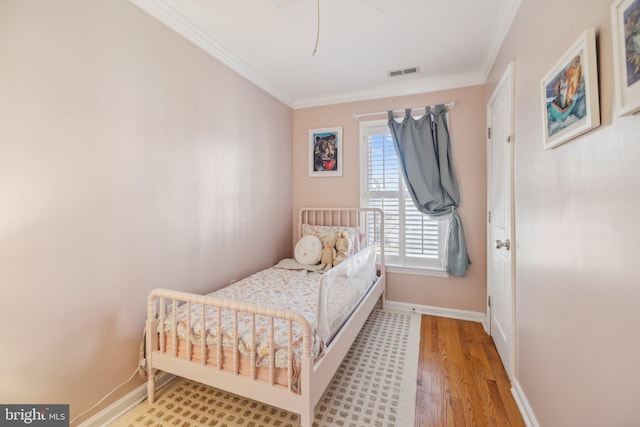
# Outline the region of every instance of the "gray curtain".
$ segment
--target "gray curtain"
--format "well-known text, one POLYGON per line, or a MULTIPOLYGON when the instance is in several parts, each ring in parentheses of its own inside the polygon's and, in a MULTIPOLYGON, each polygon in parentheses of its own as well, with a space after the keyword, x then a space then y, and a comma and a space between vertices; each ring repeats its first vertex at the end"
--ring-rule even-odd
POLYGON ((446 117, 446 106, 438 105, 433 112, 427 106, 425 115, 418 119, 411 117, 411 109, 406 109, 403 121, 399 123, 393 118, 393 112, 389 111, 389 126, 403 175, 410 194, 417 209, 434 219, 443 219, 450 216, 450 222, 447 246, 447 273, 457 276, 465 276, 470 262, 467 253, 462 224, 456 209, 459 204, 459 191, 451 163, 450 141, 446 117))

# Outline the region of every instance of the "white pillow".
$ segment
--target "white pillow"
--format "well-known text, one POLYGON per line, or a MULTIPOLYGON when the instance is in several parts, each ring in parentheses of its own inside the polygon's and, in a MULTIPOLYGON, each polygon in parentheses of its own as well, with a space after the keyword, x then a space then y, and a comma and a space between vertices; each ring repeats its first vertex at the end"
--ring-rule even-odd
POLYGON ((321 241, 317 236, 309 235, 305 235, 300 238, 294 249, 294 256, 296 261, 301 264, 312 265, 318 264, 320 262, 323 245, 321 241))

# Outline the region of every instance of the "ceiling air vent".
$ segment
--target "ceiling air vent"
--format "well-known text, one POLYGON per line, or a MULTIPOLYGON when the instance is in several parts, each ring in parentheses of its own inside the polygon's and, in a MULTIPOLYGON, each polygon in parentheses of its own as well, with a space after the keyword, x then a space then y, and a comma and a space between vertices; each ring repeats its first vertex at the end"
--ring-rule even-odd
POLYGON ((410 67, 412 68, 408 68, 399 70, 390 71, 387 73, 389 78, 391 78, 409 74, 411 74, 419 72, 419 67, 410 67))

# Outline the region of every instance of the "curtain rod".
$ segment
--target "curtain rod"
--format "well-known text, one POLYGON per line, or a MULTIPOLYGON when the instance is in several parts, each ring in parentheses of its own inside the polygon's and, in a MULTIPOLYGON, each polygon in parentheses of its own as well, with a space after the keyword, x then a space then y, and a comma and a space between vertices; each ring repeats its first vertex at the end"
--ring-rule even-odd
MULTIPOLYGON (((357 114, 353 114, 353 118, 356 120, 359 120, 359 118, 367 116, 372 116, 376 115, 387 114, 387 111, 381 111, 383 112, 363 113, 357 114)), ((444 104, 447 109, 450 110, 454 108, 455 104, 455 102, 452 102, 444 104)), ((401 109, 399 110, 393 110, 393 113, 405 112, 405 109, 401 109)), ((417 109, 418 110, 427 108, 425 107, 417 107, 415 108, 411 107, 411 110, 417 109)), ((431 105, 433 106, 428 106, 431 107, 435 107, 435 105, 431 105)))

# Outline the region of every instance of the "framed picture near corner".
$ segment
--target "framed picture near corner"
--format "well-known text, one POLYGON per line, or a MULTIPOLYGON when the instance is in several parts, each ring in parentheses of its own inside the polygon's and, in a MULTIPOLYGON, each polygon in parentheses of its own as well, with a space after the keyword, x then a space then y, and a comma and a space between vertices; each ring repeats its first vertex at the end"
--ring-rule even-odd
POLYGON ((309 129, 309 177, 329 177, 342 176, 342 147, 343 143, 342 136, 342 127, 332 127, 334 128, 309 129))
POLYGON ((620 116, 640 112, 640 0, 616 0, 611 7, 613 53, 614 67, 614 76, 616 100, 615 101, 617 113, 620 116))
POLYGON ((544 148, 548 149, 556 147, 600 125, 600 119, 595 38, 595 32, 592 28, 583 33, 562 56, 541 81, 544 148))

